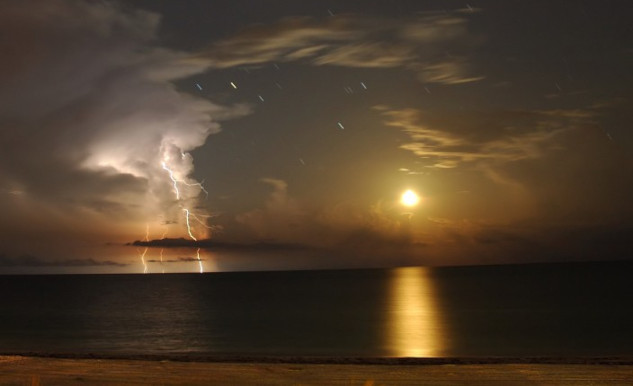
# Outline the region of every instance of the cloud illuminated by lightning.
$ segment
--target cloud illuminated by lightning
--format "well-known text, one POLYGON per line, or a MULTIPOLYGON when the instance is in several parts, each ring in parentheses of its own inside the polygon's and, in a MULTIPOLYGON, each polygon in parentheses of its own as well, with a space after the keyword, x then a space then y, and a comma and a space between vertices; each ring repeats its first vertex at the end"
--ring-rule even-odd
MULTIPOLYGON (((175 117, 167 117, 162 121, 151 120, 125 122, 126 126, 135 123, 148 131, 131 130, 126 133, 133 135, 133 140, 125 139, 123 134, 103 139, 91 149, 91 155, 84 163, 84 167, 108 173, 119 173, 141 178, 147 183, 147 191, 138 206, 146 221, 157 227, 161 223, 180 228, 175 233, 195 240, 208 237, 208 226, 204 223, 206 212, 202 209, 197 209, 197 216, 192 216, 205 227, 200 227, 200 231, 195 231, 188 222, 186 210, 191 214, 192 208, 199 208, 199 201, 201 193, 208 197, 209 192, 202 183, 191 177, 194 168, 193 159, 189 151, 202 145, 208 135, 217 130, 217 125, 211 121, 209 116, 199 116, 195 120, 196 112, 188 110, 189 114, 175 117), (128 143, 133 142, 137 145, 128 147, 119 145, 124 141, 128 143)), ((207 102, 196 101, 191 103, 206 108, 207 102)), ((189 108, 188 102, 183 104, 189 108)))
MULTIPOLYGON (((167 172, 172 185, 176 198, 178 204, 184 213, 186 229, 187 234, 192 240, 197 241, 198 239, 194 234, 190 220, 191 217, 208 229, 211 228, 206 224, 195 214, 190 211, 191 201, 197 197, 203 191, 208 197, 208 192, 204 187, 201 182, 185 178, 180 178, 170 163, 173 159, 173 165, 178 166, 178 161, 187 166, 191 164, 192 158, 190 154, 185 152, 173 145, 162 147, 163 155, 161 165, 162 169, 167 172)), ((191 169, 185 169, 188 171, 191 169)))
MULTIPOLYGON (((182 101, 176 100, 182 107, 175 116, 158 113, 162 120, 147 114, 134 115, 120 125, 129 128, 122 132, 119 125, 114 129, 109 126, 104 135, 90 147, 90 155, 81 166, 90 169, 96 169, 103 173, 132 176, 146 182, 147 189, 144 197, 138 197, 139 216, 145 216, 145 221, 157 226, 160 222, 178 227, 177 235, 187 236, 193 239, 206 238, 208 226, 198 219, 204 226, 197 232, 191 229, 191 224, 187 224, 187 213, 183 214, 183 209, 191 210, 198 207, 201 192, 208 197, 209 192, 201 182, 197 181, 191 176, 194 169, 193 158, 190 151, 202 145, 210 134, 218 130, 218 125, 210 119, 215 112, 232 116, 228 109, 219 108, 205 101, 194 100, 183 96, 182 101)), ((235 109, 235 115, 242 115, 248 112, 241 108, 235 109)), ((205 215, 204 209, 196 210, 201 217, 205 215)))
MULTIPOLYGON (((1 130, 11 141, 1 141, 3 165, 28 165, 35 150, 41 162, 39 173, 6 171, 7 186, 0 186, 0 195, 7 193, 23 199, 30 211, 29 199, 40 206, 53 204, 60 221, 68 221, 68 230, 77 228, 91 233, 104 230, 108 239, 129 240, 147 223, 152 231, 162 224, 169 224, 170 235, 187 237, 182 208, 197 209, 200 192, 208 193, 201 184, 192 178, 194 168, 192 151, 204 145, 208 137, 221 129, 218 122, 251 113, 248 106, 220 106, 202 95, 179 91, 176 81, 205 73, 211 63, 188 60, 190 53, 162 46, 159 37, 161 15, 113 1, 55 0, 47 1, 2 2, 0 16, 2 33, 29 44, 16 44, 5 64, 12 69, 1 74, 2 95, 16 103, 1 104, 3 114, 11 117, 9 125, 3 123, 1 130), (30 136, 35 128, 46 135, 30 136), (51 178, 40 179, 42 173, 50 173, 51 178), (34 4, 45 8, 33 13, 34 4), (35 187, 25 191, 20 185, 35 187), (102 210, 102 203, 107 203, 108 210, 102 210), (33 88, 44 92, 25 92, 33 88)), ((205 237, 206 228, 200 227, 199 238, 205 237)))

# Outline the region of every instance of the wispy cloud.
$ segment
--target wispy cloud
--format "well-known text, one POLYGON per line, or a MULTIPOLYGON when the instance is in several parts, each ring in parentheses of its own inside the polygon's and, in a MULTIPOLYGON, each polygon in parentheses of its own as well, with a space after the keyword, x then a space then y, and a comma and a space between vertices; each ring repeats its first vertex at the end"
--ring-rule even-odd
POLYGON ((412 152, 424 160, 426 167, 445 168, 454 168, 465 164, 479 161, 494 162, 507 162, 538 158, 548 152, 557 150, 565 146, 562 141, 556 141, 559 136, 567 131, 594 125, 597 112, 592 109, 513 111, 482 113, 433 113, 413 108, 401 109, 393 109, 383 106, 374 107, 381 113, 387 126, 397 128, 407 135, 409 140, 399 147, 412 152))
POLYGON ((352 15, 340 15, 324 19, 298 17, 285 19, 275 24, 250 27, 234 36, 216 43, 198 56, 198 60, 213 67, 222 68, 278 62, 298 61, 314 65, 331 65, 364 68, 404 68, 418 73, 420 80, 427 83, 456 84, 473 82, 484 78, 470 74, 468 55, 481 39, 469 35, 467 28, 468 18, 464 12, 456 11, 439 14, 424 14, 406 19, 371 18, 352 15))
POLYGON ((462 59, 452 59, 425 65, 418 65, 419 79, 426 83, 435 83, 452 85, 475 82, 485 79, 485 76, 470 76, 467 74, 468 64, 462 59))

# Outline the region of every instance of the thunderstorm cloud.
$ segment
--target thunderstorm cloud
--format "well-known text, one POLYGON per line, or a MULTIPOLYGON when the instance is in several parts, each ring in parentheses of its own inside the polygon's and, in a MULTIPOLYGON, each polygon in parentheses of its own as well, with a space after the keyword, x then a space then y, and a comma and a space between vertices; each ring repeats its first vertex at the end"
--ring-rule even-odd
POLYGON ((112 3, 67 0, 27 1, 3 3, 0 15, 0 35, 8 37, 0 41, 3 59, 0 63, 0 186, 3 215, 25 229, 9 228, 4 234, 19 233, 26 239, 39 232, 50 233, 62 229, 88 233, 97 228, 105 229, 111 237, 135 230, 142 234, 147 223, 154 226, 171 222, 179 223, 177 233, 183 231, 182 205, 195 206, 202 189, 191 176, 195 165, 190 152, 205 143, 207 137, 220 129, 218 121, 247 113, 244 107, 225 107, 179 92, 172 83, 176 80, 203 71, 205 66, 185 60, 185 54, 158 46, 156 38, 160 17, 152 12, 124 9, 112 3), (172 182, 162 162, 166 163, 181 184, 180 200, 175 200, 172 182))

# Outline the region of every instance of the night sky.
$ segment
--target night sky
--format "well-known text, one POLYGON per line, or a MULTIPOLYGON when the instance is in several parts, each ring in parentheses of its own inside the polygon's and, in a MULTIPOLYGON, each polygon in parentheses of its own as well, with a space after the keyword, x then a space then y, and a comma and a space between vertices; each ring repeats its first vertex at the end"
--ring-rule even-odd
MULTIPOLYGON (((26 0, 1 2, 0 11, 0 271, 38 272, 53 267, 69 272, 81 266, 101 272, 138 271, 138 248, 125 243, 166 238, 209 239, 238 255, 265 249, 257 263, 225 257, 212 268, 212 250, 202 248, 206 269, 261 269, 262 261, 303 251, 312 257, 274 265, 277 269, 290 268, 482 264, 628 259, 632 258, 633 198, 633 9, 628 1, 274 1, 141 0, 119 1, 26 0), (399 198, 409 188, 421 198, 417 206, 405 207, 399 198)), ((192 254, 177 252, 173 261, 190 262, 192 254)), ((158 261, 155 248, 146 261, 158 261)))

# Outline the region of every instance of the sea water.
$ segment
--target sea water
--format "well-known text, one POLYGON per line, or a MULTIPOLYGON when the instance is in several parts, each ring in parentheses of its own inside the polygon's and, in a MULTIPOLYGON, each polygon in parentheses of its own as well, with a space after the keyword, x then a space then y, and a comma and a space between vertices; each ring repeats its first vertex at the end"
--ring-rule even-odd
POLYGON ((273 356, 396 357, 542 357, 633 356, 633 287, 631 283, 632 263, 617 262, 428 268, 416 267, 384 269, 186 274, 62 275, 0 275, 0 353, 29 353, 84 355, 273 356))

